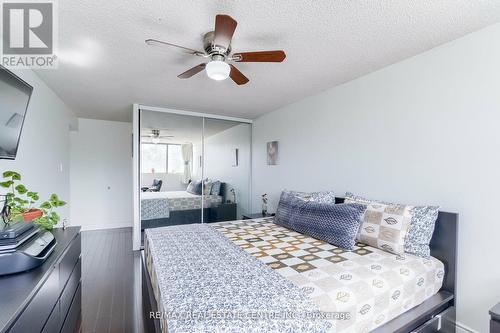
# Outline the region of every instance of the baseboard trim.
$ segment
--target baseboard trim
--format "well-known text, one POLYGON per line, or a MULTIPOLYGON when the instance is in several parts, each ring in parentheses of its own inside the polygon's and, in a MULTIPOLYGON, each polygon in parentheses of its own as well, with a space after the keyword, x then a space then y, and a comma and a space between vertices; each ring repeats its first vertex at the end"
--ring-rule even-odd
POLYGON ((456 332, 459 333, 479 333, 479 332, 471 328, 460 322, 456 322, 456 332))
POLYGON ((96 230, 111 229, 124 228, 128 227, 132 228, 132 222, 121 222, 123 223, 119 223, 109 224, 103 223, 97 224, 80 226, 82 231, 96 230))

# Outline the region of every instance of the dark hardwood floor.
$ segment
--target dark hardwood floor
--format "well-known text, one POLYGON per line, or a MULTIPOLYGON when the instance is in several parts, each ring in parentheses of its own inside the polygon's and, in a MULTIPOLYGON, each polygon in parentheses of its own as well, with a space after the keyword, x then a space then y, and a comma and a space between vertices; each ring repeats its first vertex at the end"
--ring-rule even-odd
POLYGON ((145 331, 144 326, 142 308, 141 270, 140 253, 132 251, 132 229, 128 228, 114 229, 82 232, 82 321, 80 331, 84 333, 127 332, 140 333, 145 331))

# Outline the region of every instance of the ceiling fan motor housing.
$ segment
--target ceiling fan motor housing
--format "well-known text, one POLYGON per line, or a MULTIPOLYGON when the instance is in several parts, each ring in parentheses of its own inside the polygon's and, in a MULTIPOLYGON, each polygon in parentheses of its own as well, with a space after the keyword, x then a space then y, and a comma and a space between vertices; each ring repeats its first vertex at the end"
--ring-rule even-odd
MULTIPOLYGON (((217 45, 214 44, 214 40, 215 36, 214 31, 212 31, 205 34, 203 39, 204 41, 204 49, 206 53, 212 56, 215 55, 219 55, 223 57, 225 59, 230 54, 231 50, 231 46, 230 44, 227 48, 217 45)), ((215 60, 222 60, 219 58, 217 59, 212 59, 215 60)))

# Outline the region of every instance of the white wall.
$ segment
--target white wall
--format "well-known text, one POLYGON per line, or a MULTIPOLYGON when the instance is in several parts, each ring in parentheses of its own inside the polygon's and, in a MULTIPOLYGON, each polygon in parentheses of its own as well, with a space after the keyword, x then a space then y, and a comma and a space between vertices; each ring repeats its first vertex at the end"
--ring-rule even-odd
POLYGON ((253 184, 254 210, 260 209, 259 194, 270 192, 274 208, 282 188, 302 190, 319 190, 332 189, 341 195, 347 190, 374 198, 414 204, 440 204, 445 211, 459 212, 458 321, 481 332, 488 331, 488 309, 500 300, 500 272, 498 240, 500 225, 496 211, 500 194, 500 42, 500 25, 498 24, 402 62, 281 109, 260 118, 254 123, 253 184), (280 164, 276 166, 266 166, 265 142, 279 140, 280 164))
POLYGON ((94 229, 103 229, 121 227, 131 227, 133 218, 132 185, 132 168, 131 143, 132 125, 128 123, 86 119, 78 118, 78 131, 71 132, 71 213, 73 225, 81 225, 83 230, 94 229))
MULTIPOLYGON (((228 192, 233 187, 236 193, 237 211, 238 218, 241 218, 241 214, 250 213, 250 188, 251 166, 250 162, 251 154, 250 150, 251 144, 251 124, 240 124, 210 137, 205 139, 205 157, 204 172, 205 178, 209 178, 213 180, 219 180, 226 183, 226 188, 228 192), (239 161, 238 166, 233 167, 234 153, 235 148, 239 148, 239 161)), ((226 199, 232 200, 232 193, 226 192, 226 199)), ((206 120, 209 121, 218 121, 216 120, 206 120)))
POLYGON ((70 126, 75 120, 74 114, 60 99, 34 72, 27 70, 13 72, 35 88, 34 89, 26 116, 16 160, 0 160, 0 174, 7 170, 14 170, 22 173, 22 183, 31 190, 39 192, 42 201, 52 193, 58 194, 62 200, 68 201, 68 205, 59 209, 61 220, 68 219, 70 214, 69 165, 70 154, 69 145, 69 132, 70 126))
POLYGON ((156 174, 148 173, 141 173, 141 187, 148 187, 152 185, 154 179, 159 179, 163 181, 161 191, 179 191, 187 189, 187 185, 182 183, 182 174, 162 173, 154 173, 156 174))

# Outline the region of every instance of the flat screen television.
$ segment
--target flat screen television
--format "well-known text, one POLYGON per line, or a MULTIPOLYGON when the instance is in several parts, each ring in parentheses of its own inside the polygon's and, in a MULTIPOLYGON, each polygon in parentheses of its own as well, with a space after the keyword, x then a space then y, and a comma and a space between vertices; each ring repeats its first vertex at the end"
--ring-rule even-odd
POLYGON ((0 65, 0 159, 15 159, 16 157, 20 138, 28 105, 33 89, 31 86, 0 65))

